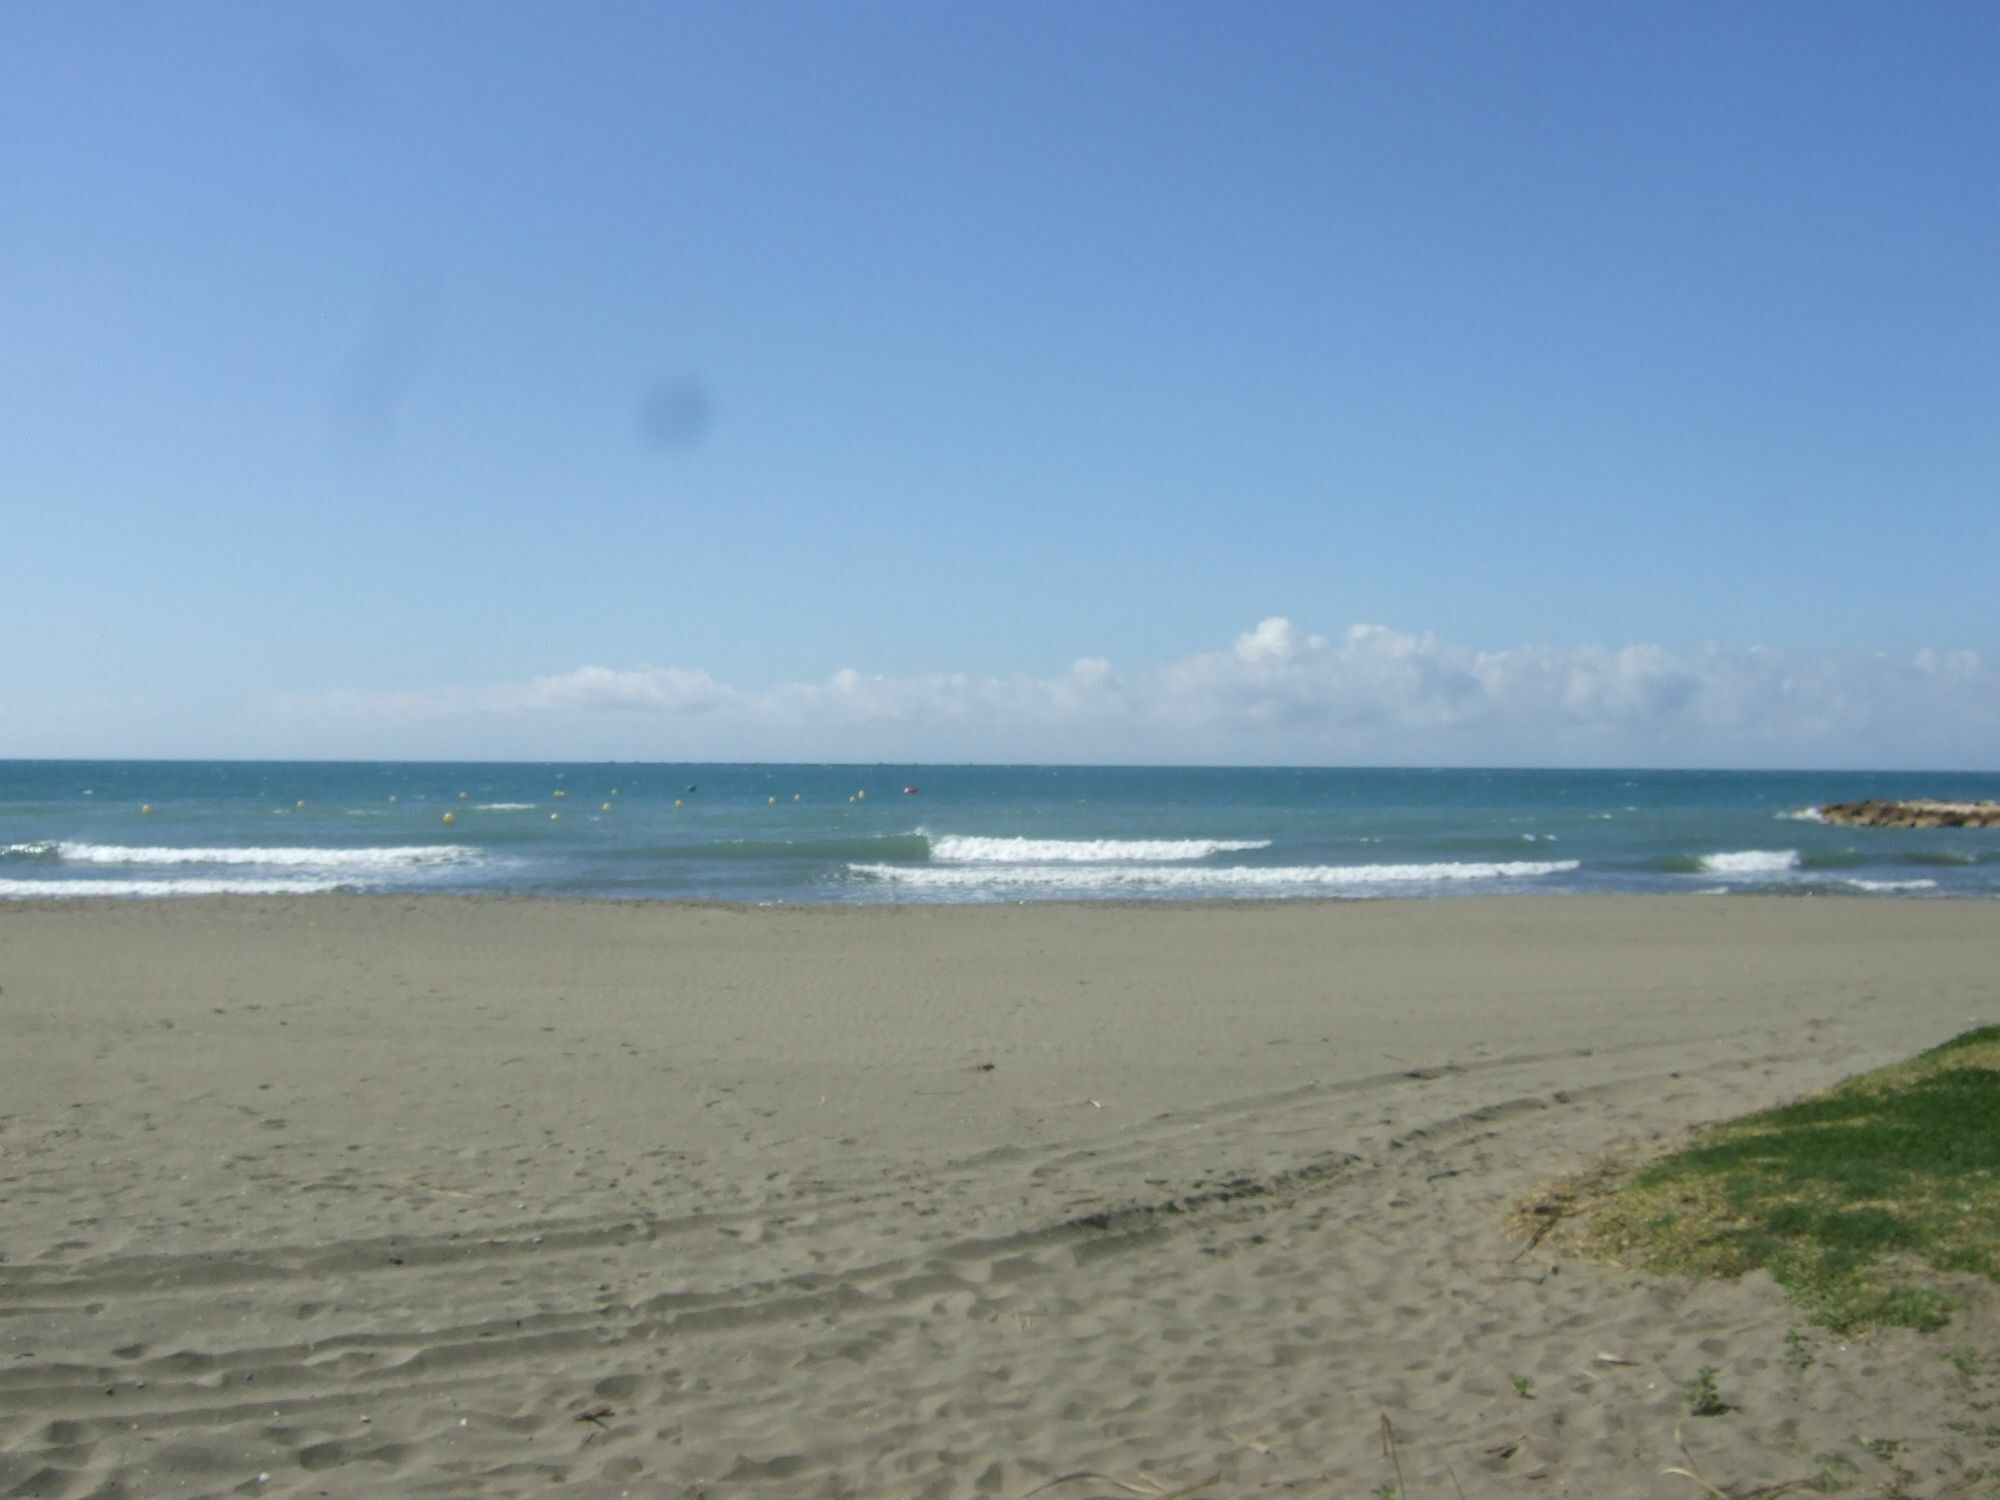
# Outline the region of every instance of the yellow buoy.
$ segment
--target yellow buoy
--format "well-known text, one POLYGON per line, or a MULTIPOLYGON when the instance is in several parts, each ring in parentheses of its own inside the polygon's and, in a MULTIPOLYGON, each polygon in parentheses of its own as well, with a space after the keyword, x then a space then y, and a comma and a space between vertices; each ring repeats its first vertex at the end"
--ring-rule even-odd
POLYGON ((867 795, 865 789, 857 791, 856 796, 857 800, 865 800, 867 795))
POLYGON ((444 825, 451 826, 455 824, 455 813, 447 811, 443 816, 442 821, 444 825))
POLYGON ((557 788, 553 793, 554 797, 561 798, 566 796, 566 789, 557 788))
POLYGON ((793 800, 796 802, 801 800, 801 794, 794 794, 793 800))
POLYGON ((549 815, 551 820, 559 820, 561 815, 559 812, 553 812, 549 815))
POLYGON ((304 810, 306 807, 306 802, 302 799, 295 802, 295 808, 298 810, 304 810))
POLYGON ((774 796, 767 797, 767 805, 776 805, 778 799, 774 796))
POLYGON ((684 808, 684 803, 682 799, 675 799, 673 806, 676 810, 684 808))
POLYGON ((142 814, 149 815, 153 813, 154 809, 150 803, 142 805, 140 810, 142 814))
POLYGON ((602 804, 602 810, 607 812, 612 810, 612 804, 608 801, 602 804))

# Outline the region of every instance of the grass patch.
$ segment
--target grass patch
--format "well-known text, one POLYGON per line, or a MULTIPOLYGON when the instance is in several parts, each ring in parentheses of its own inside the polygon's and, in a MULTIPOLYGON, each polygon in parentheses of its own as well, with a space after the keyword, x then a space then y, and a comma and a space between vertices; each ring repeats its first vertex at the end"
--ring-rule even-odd
POLYGON ((1764 1268, 1802 1304, 1813 1321, 1841 1332, 1877 1323, 1936 1329, 1948 1320, 1953 1302, 1923 1272, 1960 1272, 2000 1281, 2000 1025, 1965 1033, 1906 1062, 1853 1078, 1818 1096, 1704 1129, 1687 1148, 1609 1181, 1589 1180, 1526 1210, 1527 1217, 1574 1214, 1582 1232, 1566 1236, 1587 1252, 1638 1263, 1655 1272, 1728 1277, 1764 1268))
POLYGON ((1710 1416, 1725 1415, 1736 1409, 1722 1398, 1716 1380, 1719 1371, 1714 1366, 1704 1366, 1686 1389, 1685 1394, 1690 1414, 1694 1416, 1710 1416))

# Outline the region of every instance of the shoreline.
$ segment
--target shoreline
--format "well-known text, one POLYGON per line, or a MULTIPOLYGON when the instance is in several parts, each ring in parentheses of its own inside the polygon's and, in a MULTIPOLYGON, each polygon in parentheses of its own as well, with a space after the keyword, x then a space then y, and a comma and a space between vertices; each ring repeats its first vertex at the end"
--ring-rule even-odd
POLYGON ((1987 891, 1914 891, 1744 885, 1702 887, 1670 892, 1607 890, 1488 891, 1475 888, 1442 888, 1404 894, 1348 894, 1317 892, 1295 895, 982 897, 977 899, 734 899, 725 897, 602 895, 582 891, 566 894, 524 889, 335 889, 300 891, 209 891, 163 894, 0 895, 0 912, 155 906, 198 908, 206 905, 267 907, 296 903, 363 903, 510 904, 584 908, 716 910, 742 912, 905 912, 1039 909, 1085 911, 1123 911, 1451 905, 1490 903, 1658 903, 1755 901, 1924 905, 1997 904, 2000 898, 1987 891))
POLYGON ((0 904, 0 1022, 14 1041, 0 1109, 0 1486, 274 1494, 541 1493, 557 1478, 584 1495, 1018 1495, 1074 1469, 1249 1493, 1268 1486, 1359 1493, 1396 1480, 1380 1455, 1380 1418, 1394 1423, 1411 1494, 1478 1493, 1685 1494, 1675 1428, 1716 1484, 1792 1479, 1834 1450, 1889 1476, 1853 1434, 1893 1435, 1932 1493, 1951 1458, 2000 1464, 1994 1442, 1944 1425, 1970 1401, 2000 1400, 2000 1314, 1982 1283, 1945 1334, 1825 1338, 1767 1282, 1662 1282, 1521 1247, 1504 1220, 1525 1195, 1612 1147, 1656 1148, 1697 1124, 1796 1096, 1993 1019, 2000 905, 1946 900, 1718 901, 1690 895, 870 906, 704 904, 489 894, 197 898, 0 904), (1687 1423, 1680 1390, 1713 1365, 1735 1415, 1687 1423), (1942 1352, 1981 1351, 1968 1387, 1942 1352), (1785 1360, 1799 1329, 1814 1365, 1785 1360))

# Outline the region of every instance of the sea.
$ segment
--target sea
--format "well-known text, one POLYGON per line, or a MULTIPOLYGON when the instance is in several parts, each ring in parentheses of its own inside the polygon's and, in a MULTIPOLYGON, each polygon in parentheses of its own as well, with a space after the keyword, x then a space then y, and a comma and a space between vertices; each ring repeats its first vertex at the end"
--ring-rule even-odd
POLYGON ((381 892, 503 893, 581 899, 840 904, 1431 898, 1510 894, 1644 893, 1940 899, 2000 896, 2000 831, 1830 827, 1814 813, 1823 803, 1874 797, 2000 798, 2000 773, 745 764, 0 761, 0 900, 381 892))

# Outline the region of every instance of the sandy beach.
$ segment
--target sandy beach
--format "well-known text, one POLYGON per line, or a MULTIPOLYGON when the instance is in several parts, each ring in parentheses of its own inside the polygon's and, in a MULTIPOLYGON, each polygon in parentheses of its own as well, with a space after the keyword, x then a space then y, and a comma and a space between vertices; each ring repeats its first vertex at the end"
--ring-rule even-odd
MULTIPOLYGON (((1022 1496, 1063 1475, 1093 1470, 1143 1493, 1354 1495, 1702 1495, 1685 1466, 1726 1490, 1832 1474, 1861 1493, 1980 1495, 2000 1465, 2000 1298, 1976 1282, 1949 1329, 1842 1340, 1810 1327, 1769 1282, 1665 1282, 1568 1258, 1508 1233, 1507 1211, 1538 1185, 1610 1149, 1670 1143, 1691 1126, 1783 1100, 1999 1018, 2000 904, 1973 902, 1594 897, 1295 904, 766 909, 494 899, 304 898, 0 905, 0 1493, 27 1496, 279 1495, 1022 1496), (1682 1392, 1706 1366, 1735 1412, 1692 1419, 1682 1392)), ((1047 1494, 1121 1493, 1080 1479, 1047 1494)))

